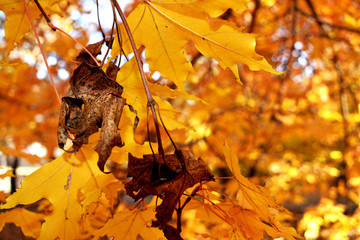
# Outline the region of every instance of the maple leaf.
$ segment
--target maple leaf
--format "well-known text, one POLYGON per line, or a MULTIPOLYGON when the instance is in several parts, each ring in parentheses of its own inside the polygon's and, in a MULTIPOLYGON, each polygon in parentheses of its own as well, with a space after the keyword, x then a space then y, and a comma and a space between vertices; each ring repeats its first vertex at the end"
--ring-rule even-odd
POLYGON ((1 231, 6 223, 10 223, 11 222, 15 223, 16 226, 20 227, 24 235, 37 239, 39 237, 40 233, 41 225, 44 218, 44 214, 38 213, 33 212, 23 208, 14 208, 14 209, 3 211, 0 212, 0 231, 1 231))
MULTIPOLYGON (((99 155, 98 167, 104 172, 104 166, 114 146, 120 147, 124 145, 119 133, 117 131, 123 108, 125 104, 126 100, 121 97, 122 91, 122 87, 115 81, 118 70, 113 61, 109 66, 106 73, 100 68, 96 66, 92 68, 89 64, 94 63, 94 61, 87 52, 83 50, 76 59, 83 61, 74 71, 70 81, 71 88, 62 99, 58 130, 58 141, 59 147, 63 149, 67 139, 72 139, 73 143, 73 151, 78 151, 83 144, 87 144, 89 136, 98 131, 99 127, 102 129, 99 141, 95 148, 96 151, 99 155), (69 136, 68 132, 76 135, 74 139, 69 136), (113 79, 109 79, 108 74, 112 76, 113 79)), ((87 50, 95 56, 100 53, 102 42, 89 45, 87 50)))
POLYGON ((143 159, 136 158, 130 155, 129 154, 128 177, 132 177, 131 181, 125 185, 125 187, 127 194, 136 200, 147 197, 149 195, 154 195, 159 196, 165 194, 162 203, 156 207, 156 219, 153 223, 154 226, 164 229, 166 225, 172 218, 173 212, 183 192, 188 188, 202 181, 208 181, 213 179, 213 175, 211 171, 204 161, 200 157, 197 161, 189 151, 181 150, 173 155, 167 155, 163 158, 158 155, 144 155, 143 159), (138 194, 133 193, 138 191, 138 194))
POLYGON ((93 150, 83 147, 80 151, 75 154, 65 153, 58 158, 44 165, 39 169, 30 175, 23 179, 21 188, 19 189, 6 200, 6 204, 1 206, 2 209, 9 209, 21 204, 25 205, 33 203, 41 199, 45 198, 49 200, 53 206, 53 213, 45 217, 45 221, 42 225, 40 239, 52 239, 58 237, 61 239, 66 239, 73 238, 80 235, 80 228, 79 223, 81 216, 82 209, 78 197, 79 192, 84 185, 89 181, 93 181, 96 176, 104 174, 97 168, 97 155, 93 150))
MULTIPOLYGON (((124 64, 119 72, 117 77, 117 81, 123 88, 123 94, 122 96, 126 99, 128 104, 132 105, 136 110, 138 115, 140 119, 145 119, 147 116, 147 100, 144 88, 141 79, 140 74, 136 65, 135 57, 128 62, 124 64)), ((175 90, 170 89, 169 87, 151 83, 147 82, 151 93, 159 106, 159 110, 161 114, 163 121, 166 122, 166 127, 170 130, 177 128, 186 128, 186 126, 180 123, 177 119, 177 113, 169 102, 159 96, 164 96, 168 98, 175 98, 180 96, 191 100, 204 101, 194 96, 183 91, 175 90)))
POLYGON ((149 207, 144 210, 135 209, 131 210, 127 209, 119 212, 114 215, 113 219, 110 219, 102 228, 98 230, 93 232, 94 239, 98 239, 103 236, 112 237, 115 239, 131 240, 136 239, 140 236, 143 240, 163 239, 164 237, 163 233, 159 229, 151 227, 151 222, 155 214, 154 207, 149 207))
MULTIPOLYGON (((183 46, 189 41, 194 42, 198 50, 207 57, 216 59, 223 68, 230 68, 237 78, 239 79, 236 63, 241 62, 247 64, 251 70, 265 70, 271 72, 276 73, 263 57, 255 53, 255 35, 240 32, 243 29, 238 28, 233 24, 221 20, 209 19, 207 13, 214 16, 218 15, 229 7, 242 6, 243 2, 234 3, 233 1, 229 4, 225 1, 214 4, 214 1, 167 1, 163 2, 149 1, 144 1, 130 14, 127 20, 132 30, 132 33, 138 46, 144 45, 146 58, 152 70, 161 72, 164 77, 169 79, 175 83, 180 90, 184 91, 184 83, 188 72, 192 71, 192 65, 187 61, 183 46)), ((114 48, 115 52, 119 52, 119 47, 115 43, 114 48)))
POLYGON ((233 151, 232 152, 226 142, 223 148, 226 162, 238 183, 239 188, 239 192, 237 197, 240 205, 228 211, 238 226, 240 231, 243 233, 244 237, 254 237, 258 239, 262 239, 262 235, 256 234, 256 229, 263 229, 270 235, 274 237, 284 237, 287 239, 295 240, 295 238, 301 238, 293 228, 281 226, 280 222, 277 222, 274 216, 270 211, 271 208, 286 211, 276 203, 265 188, 252 183, 242 175, 238 162, 238 159, 233 151))
MULTIPOLYGON (((24 4, 22 0, 6 0, 0 2, 0 9, 4 12, 6 17, 5 27, 5 39, 7 42, 7 53, 6 57, 15 46, 24 36, 30 29, 30 22, 27 16, 24 4)), ((61 14, 61 11, 58 5, 59 0, 38 0, 47 13, 56 13, 61 14)), ((34 2, 26 0, 31 16, 35 19, 41 18, 40 12, 34 2)))

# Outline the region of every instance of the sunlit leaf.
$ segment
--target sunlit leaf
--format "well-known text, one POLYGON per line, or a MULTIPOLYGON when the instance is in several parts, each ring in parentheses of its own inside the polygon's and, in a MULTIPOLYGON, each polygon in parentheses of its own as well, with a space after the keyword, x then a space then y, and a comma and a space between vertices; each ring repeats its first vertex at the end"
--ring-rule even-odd
POLYGON ((151 223, 155 218, 155 212, 153 207, 150 207, 145 210, 140 210, 136 209, 130 210, 126 210, 119 212, 115 214, 113 219, 109 220, 103 228, 94 232, 94 237, 98 238, 102 236, 112 237, 116 239, 118 238, 128 240, 136 239, 140 236, 142 239, 147 240, 159 239, 164 238, 162 231, 156 228, 151 228, 151 223))
POLYGON ((97 154, 92 150, 84 148, 76 154, 71 154, 65 153, 55 160, 47 164, 27 177, 22 182, 22 187, 7 199, 7 203, 1 206, 2 210, 12 208, 20 204, 24 205, 33 203, 43 198, 48 199, 53 206, 53 213, 49 216, 45 216, 45 221, 42 225, 42 229, 40 239, 58 238, 63 239, 72 238, 80 235, 80 226, 78 225, 81 215, 81 206, 78 197, 78 193, 84 185, 89 181, 95 181, 95 177, 101 173, 97 166, 97 154))
POLYGON ((38 213, 33 212, 23 208, 16 208, 11 210, 0 212, 0 231, 1 231, 6 223, 11 223, 11 222, 15 223, 16 226, 20 227, 25 236, 31 237, 36 239, 40 236, 41 225, 44 218, 44 214, 38 213))

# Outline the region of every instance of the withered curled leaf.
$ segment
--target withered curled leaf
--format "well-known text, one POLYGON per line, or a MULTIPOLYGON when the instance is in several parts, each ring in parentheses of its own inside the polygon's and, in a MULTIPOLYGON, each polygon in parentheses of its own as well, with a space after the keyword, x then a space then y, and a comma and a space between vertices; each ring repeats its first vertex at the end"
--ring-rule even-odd
POLYGON ((150 195, 163 196, 163 200, 161 204, 156 207, 156 221, 153 222, 153 226, 164 229, 166 225, 172 218, 173 212, 181 196, 186 189, 189 188, 202 181, 206 181, 213 180, 213 174, 205 162, 201 158, 195 159, 189 151, 181 150, 171 155, 167 155, 163 158, 157 154, 144 155, 143 159, 134 157, 129 153, 128 170, 128 177, 132 177, 131 181, 125 185, 125 187, 127 194, 137 201, 150 195))
MULTIPOLYGON (((67 139, 71 139, 73 143, 73 151, 75 152, 79 150, 83 144, 87 144, 89 136, 97 131, 101 128, 100 138, 95 148, 99 156, 98 165, 101 170, 104 171, 104 166, 114 146, 123 146, 124 144, 118 132, 118 126, 121 116, 123 108, 126 103, 125 99, 121 97, 123 88, 115 81, 117 73, 119 69, 113 62, 110 63, 106 74, 100 67, 88 65, 94 62, 86 52, 82 51, 76 59, 84 61, 74 70, 70 80, 70 88, 62 100, 57 134, 59 147, 63 149, 66 143, 67 139), (71 138, 70 133, 76 136, 71 138)), ((88 50, 92 53, 96 54, 100 53, 101 43, 92 44, 88 50)))

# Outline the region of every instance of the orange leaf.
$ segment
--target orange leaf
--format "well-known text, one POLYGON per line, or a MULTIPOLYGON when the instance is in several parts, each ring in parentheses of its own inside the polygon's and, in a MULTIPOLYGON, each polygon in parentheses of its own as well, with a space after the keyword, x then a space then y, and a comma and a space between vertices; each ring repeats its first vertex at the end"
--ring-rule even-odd
POLYGON ((7 170, 5 173, 1 174, 0 175, 0 179, 7 177, 15 177, 15 175, 14 175, 12 170, 7 170))

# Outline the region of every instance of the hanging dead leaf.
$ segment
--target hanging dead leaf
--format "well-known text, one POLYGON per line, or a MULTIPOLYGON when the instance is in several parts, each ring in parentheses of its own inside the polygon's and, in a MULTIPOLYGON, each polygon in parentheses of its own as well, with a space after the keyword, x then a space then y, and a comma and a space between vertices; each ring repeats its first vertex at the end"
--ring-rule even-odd
MULTIPOLYGON (((92 134, 97 132, 101 126, 101 135, 95 150, 99 155, 98 167, 104 172, 104 166, 114 146, 120 147, 124 145, 119 133, 117 131, 123 108, 127 100, 121 97, 122 91, 122 86, 115 81, 117 73, 119 69, 114 63, 110 63, 106 73, 99 67, 93 67, 88 64, 95 63, 87 52, 82 51, 76 59, 83 61, 74 71, 70 81, 71 88, 62 99, 58 129, 58 146, 63 149, 67 139, 71 139, 73 143, 73 151, 78 151, 82 145, 88 143, 88 137, 92 134), (69 133, 74 134, 76 138, 71 138, 69 133)), ((100 49, 102 42, 90 45, 88 49, 90 53, 96 55, 100 53, 100 49)))
POLYGON ((131 181, 125 185, 125 187, 127 194, 136 200, 143 198, 150 195, 162 196, 163 200, 161 204, 156 207, 156 221, 153 221, 153 226, 163 229, 165 228, 167 222, 171 221, 173 212, 183 192, 188 188, 202 181, 206 181, 213 180, 213 175, 211 171, 204 161, 200 157, 197 161, 189 151, 181 150, 171 155, 165 155, 164 158, 158 155, 144 155, 142 159, 134 157, 129 153, 128 173, 128 177, 132 177, 131 181), (133 192, 139 192, 136 194, 133 192))

